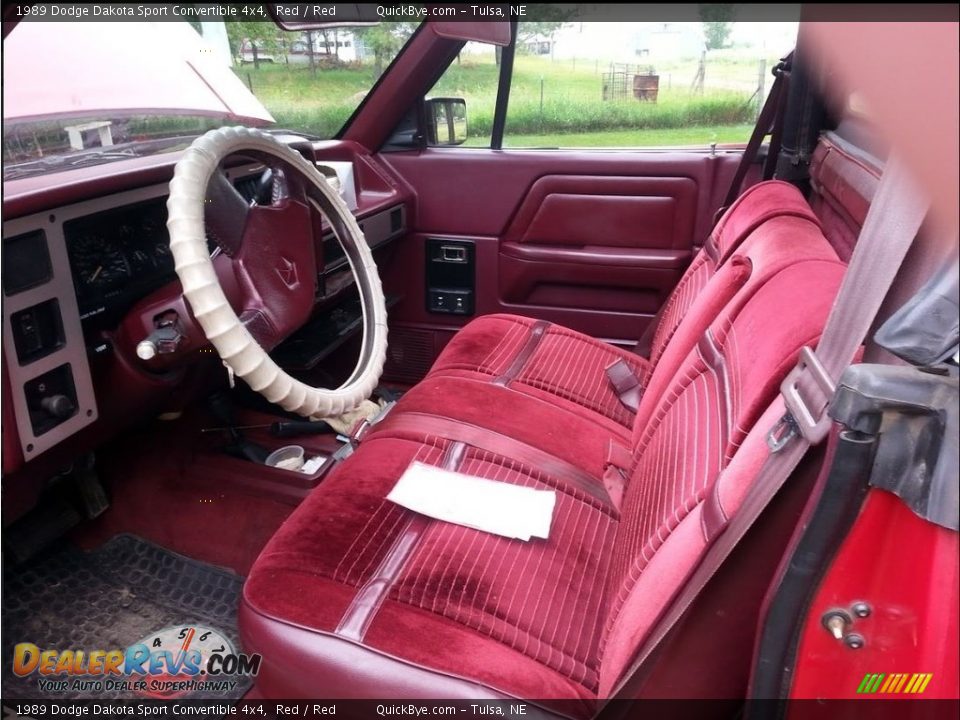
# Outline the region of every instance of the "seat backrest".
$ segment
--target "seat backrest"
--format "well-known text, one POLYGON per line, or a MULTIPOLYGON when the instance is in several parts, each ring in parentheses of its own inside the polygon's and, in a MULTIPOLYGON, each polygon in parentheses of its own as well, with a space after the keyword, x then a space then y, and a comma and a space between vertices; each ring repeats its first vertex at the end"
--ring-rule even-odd
POLYGON ((689 304, 685 315, 670 341, 662 350, 659 361, 648 378, 634 425, 635 429, 645 427, 660 398, 668 390, 678 368, 703 336, 706 329, 721 315, 734 313, 777 272, 791 265, 808 260, 837 260, 836 253, 824 239, 818 224, 807 215, 786 214, 773 217, 758 225, 705 283, 704 288, 689 304))
POLYGON ((794 364, 801 347, 817 343, 845 269, 813 221, 789 216, 763 225, 794 236, 791 243, 758 242, 742 248, 741 260, 730 266, 730 275, 740 266, 776 268, 752 276, 702 335, 678 366, 669 367, 662 361, 653 374, 662 376, 645 394, 634 430, 635 461, 625 494, 608 579, 605 629, 601 647, 601 696, 609 693, 664 607, 681 586, 725 518, 736 512, 736 504, 756 473, 744 470, 740 449, 750 435, 753 461, 766 447, 753 436, 766 430, 757 422, 776 397, 780 382, 794 364), (792 262, 773 263, 765 254, 781 246, 805 249, 809 257, 796 256, 792 262), (735 478, 727 482, 717 480, 732 473, 735 478))
POLYGON ((715 301, 704 307, 704 311, 714 308, 712 315, 707 312, 691 316, 691 309, 704 293, 710 280, 749 236, 766 222, 777 217, 795 217, 818 223, 817 218, 797 188, 787 183, 773 180, 756 184, 747 189, 725 212, 667 300, 657 320, 650 345, 649 360, 656 365, 682 325, 686 339, 698 337, 722 305, 715 301))
POLYGON ((812 191, 810 198, 811 207, 819 218, 825 235, 843 261, 849 260, 873 198, 879 186, 883 163, 865 151, 844 140, 836 133, 826 133, 819 142, 812 157, 810 168, 810 176, 812 191))

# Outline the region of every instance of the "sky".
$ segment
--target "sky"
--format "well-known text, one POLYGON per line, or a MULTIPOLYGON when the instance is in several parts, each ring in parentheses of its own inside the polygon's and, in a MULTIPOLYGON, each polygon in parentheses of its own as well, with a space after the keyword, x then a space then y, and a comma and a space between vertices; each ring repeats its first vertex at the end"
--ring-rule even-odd
MULTIPOLYGON (((563 27, 557 34, 557 53, 565 55, 575 54, 579 57, 596 57, 629 60, 638 45, 649 45, 654 51, 660 47, 665 52, 689 55, 699 55, 702 41, 702 24, 698 22, 655 23, 649 22, 622 22, 618 23, 595 22, 591 23, 571 23, 563 27)), ((781 53, 792 49, 798 26, 796 22, 734 22, 730 38, 731 46, 744 50, 755 50, 761 53, 781 53)))
MULTIPOLYGON (((663 23, 641 22, 601 22, 567 23, 556 35, 555 56, 608 60, 622 62, 638 62, 636 48, 640 45, 650 45, 654 56, 663 51, 673 56, 698 56, 702 45, 702 23, 696 22, 669 22, 666 34, 663 23)), ((740 55, 766 57, 783 55, 793 48, 798 28, 798 22, 733 22, 730 52, 740 55)), ((489 48, 471 42, 468 52, 491 52, 489 48)))

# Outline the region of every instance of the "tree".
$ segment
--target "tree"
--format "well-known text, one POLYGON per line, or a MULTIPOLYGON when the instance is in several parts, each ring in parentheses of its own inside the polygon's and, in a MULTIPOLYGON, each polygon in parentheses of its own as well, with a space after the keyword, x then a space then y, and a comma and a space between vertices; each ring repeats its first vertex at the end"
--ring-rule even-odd
MULTIPOLYGON (((517 24, 516 50, 519 54, 524 52, 528 42, 537 38, 547 38, 551 43, 556 33, 566 24, 562 21, 524 21, 517 24)), ((500 65, 502 47, 496 46, 496 64, 500 65)), ((536 6, 548 11, 548 16, 553 6, 536 6)))
MULTIPOLYGON (((535 39, 547 38, 551 43, 555 35, 563 26, 565 23, 561 21, 544 21, 526 22, 527 21, 518 23, 517 30, 517 46, 516 51, 521 54, 525 51, 527 43, 535 39)), ((502 48, 496 47, 496 64, 500 65, 500 60, 502 48)))
POLYGON ((704 32, 707 49, 720 49, 727 45, 732 29, 732 23, 726 22, 707 22, 702 24, 704 25, 704 32))
POLYGON ((259 70, 260 53, 276 53, 280 50, 276 26, 269 22, 247 21, 229 21, 225 23, 231 51, 234 57, 241 55, 244 40, 250 40, 252 54, 255 67, 259 70))
MULTIPOLYGON (((526 19, 517 23, 516 51, 522 52, 527 42, 538 37, 546 37, 552 42, 556 34, 572 16, 576 10, 553 4, 532 4, 527 6, 528 12, 526 19)), ((496 49, 496 60, 498 66, 500 62, 501 49, 498 45, 496 49)))
POLYGON ((339 61, 339 52, 337 38, 337 32, 335 28, 331 29, 320 29, 324 51, 328 57, 328 60, 332 50, 333 59, 339 61))
POLYGON ((312 74, 316 74, 315 39, 315 31, 309 30, 305 32, 310 70, 312 74))
POLYGON ((727 46, 733 26, 734 6, 730 4, 701 4, 699 8, 699 14, 702 21, 703 30, 707 49, 719 49, 727 46))
POLYGON ((562 21, 541 21, 539 22, 522 22, 518 23, 517 34, 518 44, 521 45, 530 40, 536 37, 546 37, 552 40, 555 34, 566 24, 562 21))
POLYGON ((374 78, 379 78, 385 68, 387 63, 394 58, 416 29, 418 23, 408 22, 386 22, 370 27, 358 28, 354 31, 356 36, 362 40, 365 46, 374 55, 374 78))

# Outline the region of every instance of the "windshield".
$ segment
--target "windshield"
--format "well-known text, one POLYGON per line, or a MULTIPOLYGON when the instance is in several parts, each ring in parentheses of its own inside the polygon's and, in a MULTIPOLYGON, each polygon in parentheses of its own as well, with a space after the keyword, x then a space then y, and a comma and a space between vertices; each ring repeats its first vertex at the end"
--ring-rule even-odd
POLYGON ((3 100, 3 166, 6 179, 185 148, 193 138, 212 128, 239 124, 300 133, 317 140, 335 136, 415 30, 416 23, 391 23, 380 26, 285 32, 271 22, 56 22, 23 20, 4 41, 3 100))

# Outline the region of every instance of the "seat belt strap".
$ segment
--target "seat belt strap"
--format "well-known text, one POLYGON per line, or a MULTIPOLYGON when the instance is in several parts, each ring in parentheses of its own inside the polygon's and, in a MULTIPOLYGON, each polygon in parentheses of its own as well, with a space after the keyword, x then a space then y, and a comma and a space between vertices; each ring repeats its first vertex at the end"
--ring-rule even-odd
POLYGON ((866 337, 926 214, 927 203, 911 183, 896 159, 891 157, 865 221, 842 284, 832 308, 816 351, 804 347, 796 367, 783 381, 780 388, 788 412, 771 431, 770 448, 775 452, 790 434, 800 434, 809 444, 817 444, 826 436, 831 425, 826 409, 841 374, 851 362, 866 337))
POLYGON ((424 435, 437 437, 460 443, 504 457, 550 476, 577 489, 581 492, 592 497, 606 507, 617 509, 606 491, 599 473, 592 474, 550 453, 511 437, 471 423, 411 410, 407 410, 393 415, 377 428, 377 432, 396 435, 412 434, 417 436, 424 435))
POLYGON ((797 365, 780 386, 787 411, 768 435, 769 454, 739 510, 713 537, 701 561, 657 621, 627 673, 621 678, 612 696, 617 698, 628 682, 676 625, 798 466, 810 447, 819 443, 829 431, 831 422, 826 412, 832 390, 841 373, 852 361, 865 338, 909 248, 921 227, 928 204, 910 181, 897 161, 892 157, 888 162, 877 193, 871 206, 816 351, 805 348, 797 365))
POLYGON ((774 177, 782 144, 782 136, 790 90, 790 68, 788 67, 775 77, 775 81, 780 80, 781 86, 770 130, 770 139, 762 173, 763 180, 769 180, 774 177))
POLYGON ((634 458, 632 451, 628 448, 611 439, 608 443, 608 447, 603 476, 603 483, 613 505, 619 510, 622 506, 622 501, 628 477, 634 458))
MULTIPOLYGON (((779 152, 780 139, 778 129, 782 129, 784 111, 781 106, 786 105, 788 80, 793 53, 789 53, 772 69, 775 78, 765 102, 758 116, 756 124, 738 166, 721 209, 717 212, 717 219, 735 201, 739 194, 749 168, 755 162, 764 138, 772 133, 771 138, 770 153, 779 152)), ((776 160, 771 165, 769 159, 764 168, 764 178, 769 171, 771 176, 776 160)))
POLYGON ((621 358, 609 365, 605 369, 608 380, 619 400, 627 409, 635 414, 638 410, 643 390, 640 379, 635 374, 632 368, 621 358))

